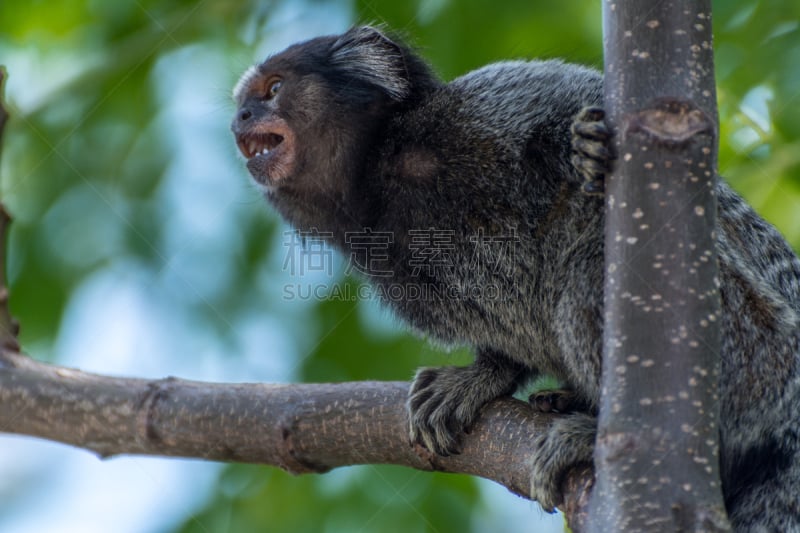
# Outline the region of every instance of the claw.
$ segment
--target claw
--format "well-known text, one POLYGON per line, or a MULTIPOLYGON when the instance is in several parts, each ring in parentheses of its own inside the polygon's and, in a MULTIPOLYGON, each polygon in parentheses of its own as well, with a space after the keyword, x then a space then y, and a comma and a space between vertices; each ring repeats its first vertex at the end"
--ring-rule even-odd
POLYGON ((596 179, 598 180, 587 181, 583 183, 582 189, 584 193, 591 195, 603 195, 605 191, 603 179, 596 179))

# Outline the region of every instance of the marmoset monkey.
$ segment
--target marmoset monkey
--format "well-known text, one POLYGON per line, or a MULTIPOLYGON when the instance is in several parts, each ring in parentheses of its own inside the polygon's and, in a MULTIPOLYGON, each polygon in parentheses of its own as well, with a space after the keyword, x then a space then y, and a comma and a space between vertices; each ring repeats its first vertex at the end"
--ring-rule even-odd
MULTIPOLYGON (((233 90, 238 109, 231 128, 251 174, 278 212, 299 230, 325 232, 333 245, 348 253, 352 233, 390 235, 380 253, 364 266, 374 287, 429 287, 428 297, 387 299, 387 305, 417 329, 447 344, 474 346, 477 358, 471 366, 422 369, 417 373, 408 402, 412 439, 440 455, 458 452, 461 437, 486 402, 514 392, 520 384, 541 373, 558 377, 586 409, 559 417, 548 433, 534 436, 542 451, 534 466, 531 496, 549 510, 559 503, 559 481, 568 467, 592 459, 600 385, 603 300, 603 196, 601 180, 609 162, 601 110, 580 111, 602 105, 602 77, 595 70, 558 61, 510 61, 491 64, 444 84, 409 47, 372 27, 356 27, 341 35, 320 37, 292 46, 247 71, 233 90), (431 266, 415 244, 436 231, 447 260, 431 266), (506 254, 491 247, 499 242, 514 245, 506 254)), ((717 240, 722 301, 721 474, 726 506, 736 531, 800 531, 800 329, 800 262, 781 236, 721 180, 716 187, 719 209, 717 240)))

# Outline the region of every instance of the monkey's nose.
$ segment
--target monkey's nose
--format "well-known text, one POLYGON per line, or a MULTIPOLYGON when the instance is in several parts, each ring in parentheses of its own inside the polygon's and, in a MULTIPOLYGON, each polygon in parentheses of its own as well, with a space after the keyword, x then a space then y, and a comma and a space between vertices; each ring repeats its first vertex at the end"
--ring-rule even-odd
POLYGON ((232 120, 231 127, 232 131, 237 134, 241 133, 245 131, 248 125, 248 121, 253 117, 253 112, 247 108, 243 108, 238 110, 233 121, 232 120))

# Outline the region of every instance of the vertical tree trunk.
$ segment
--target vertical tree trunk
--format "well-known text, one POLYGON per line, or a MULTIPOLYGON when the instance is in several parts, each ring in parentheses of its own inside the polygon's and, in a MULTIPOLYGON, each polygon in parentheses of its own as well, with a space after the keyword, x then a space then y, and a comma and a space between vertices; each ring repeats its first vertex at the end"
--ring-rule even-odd
POLYGON ((601 409, 596 454, 597 479, 590 506, 590 531, 729 531, 721 493, 718 464, 718 382, 720 363, 720 308, 715 244, 716 200, 713 192, 716 178, 717 122, 713 68, 710 0, 670 0, 650 3, 639 0, 604 0, 605 102, 609 124, 615 130, 617 159, 614 172, 607 180, 605 327, 601 409))

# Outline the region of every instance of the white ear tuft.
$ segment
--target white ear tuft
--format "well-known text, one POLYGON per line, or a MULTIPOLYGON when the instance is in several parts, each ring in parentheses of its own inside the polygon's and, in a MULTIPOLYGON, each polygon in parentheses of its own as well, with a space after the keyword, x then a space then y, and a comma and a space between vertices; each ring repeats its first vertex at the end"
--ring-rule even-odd
POLYGON ((410 87, 402 50, 399 46, 377 29, 369 26, 353 28, 344 34, 333 44, 331 54, 331 63, 341 69, 349 75, 381 89, 390 97, 400 101, 408 95, 410 87))

